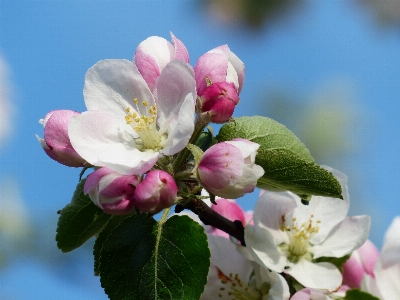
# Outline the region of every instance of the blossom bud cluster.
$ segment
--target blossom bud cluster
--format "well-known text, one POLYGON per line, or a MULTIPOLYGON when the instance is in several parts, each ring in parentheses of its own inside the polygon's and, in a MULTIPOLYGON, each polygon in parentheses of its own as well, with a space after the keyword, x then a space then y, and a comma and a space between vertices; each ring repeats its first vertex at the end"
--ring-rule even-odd
POLYGON ((121 215, 130 213, 136 207, 142 211, 152 213, 157 213, 163 209, 171 206, 174 202, 177 196, 177 186, 171 175, 161 170, 150 171, 142 181, 138 175, 122 175, 106 167, 101 167, 87 177, 84 187, 84 193, 89 195, 93 202, 105 212, 109 214, 121 215))
MULTIPOLYGON (((188 143, 196 143, 198 133, 210 122, 221 123, 229 121, 239 100, 239 95, 244 85, 244 64, 225 44, 209 51, 200 57, 193 68, 189 63, 189 54, 184 44, 171 33, 172 43, 161 37, 149 37, 138 45, 132 61, 120 59, 101 60, 88 70, 85 77, 84 96, 87 111, 80 113, 67 110, 50 111, 40 123, 44 126, 44 139, 37 137, 45 152, 56 161, 69 167, 88 167, 96 169, 86 180, 84 192, 105 212, 111 214, 128 214, 135 208, 151 213, 156 213, 179 200, 179 192, 173 174, 185 170, 177 161, 174 166, 156 163, 166 157, 181 156, 188 143)), ((234 199, 253 191, 259 178, 264 174, 263 169, 254 162, 259 145, 242 139, 217 144, 207 150, 197 166, 192 171, 197 180, 197 184, 215 195, 234 199)), ((181 162, 188 159, 187 154, 181 162)))

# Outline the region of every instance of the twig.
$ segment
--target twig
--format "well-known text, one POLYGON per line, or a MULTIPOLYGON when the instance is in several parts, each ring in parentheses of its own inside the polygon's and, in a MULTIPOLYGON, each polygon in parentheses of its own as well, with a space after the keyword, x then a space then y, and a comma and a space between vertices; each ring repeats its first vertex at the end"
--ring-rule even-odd
POLYGON ((188 203, 187 206, 183 207, 181 205, 177 205, 174 212, 178 213, 186 208, 190 210, 194 213, 199 216, 200 220, 206 225, 210 225, 223 231, 240 241, 241 245, 245 246, 244 235, 244 228, 242 222, 238 220, 233 221, 233 222, 222 216, 213 210, 206 204, 202 201, 198 199, 194 199, 188 203))

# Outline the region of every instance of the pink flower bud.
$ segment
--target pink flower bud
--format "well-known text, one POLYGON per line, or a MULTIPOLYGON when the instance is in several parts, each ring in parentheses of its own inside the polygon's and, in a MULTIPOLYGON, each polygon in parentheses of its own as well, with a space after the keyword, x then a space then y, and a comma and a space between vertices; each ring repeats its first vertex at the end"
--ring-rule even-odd
POLYGON ((374 278, 374 267, 377 261, 379 256, 379 252, 378 250, 371 241, 367 240, 361 247, 353 252, 348 260, 344 263, 343 268, 343 284, 347 285, 352 288, 361 288, 361 284, 363 276, 367 274, 374 278))
POLYGON ((215 123, 223 123, 228 121, 231 117, 234 111, 235 107, 239 101, 239 97, 236 88, 233 83, 217 82, 206 88, 200 98, 201 104, 202 112, 209 112, 211 117, 211 121, 215 123))
POLYGON ((140 180, 137 175, 122 175, 106 167, 103 167, 98 169, 87 177, 84 187, 84 193, 89 195, 92 201, 107 214, 122 215, 130 213, 134 207, 134 200, 133 198, 136 186, 139 184, 140 180))
POLYGON ((255 164, 255 158, 259 145, 244 139, 235 139, 230 141, 219 143, 209 148, 202 156, 198 165, 198 176, 204 188, 217 196, 229 199, 235 199, 253 191, 259 178, 265 173, 261 166, 255 164))
POLYGON ((177 196, 178 188, 172 176, 166 172, 161 170, 155 170, 149 172, 141 183, 137 186, 134 197, 135 199, 135 204, 138 209, 145 212, 154 213, 159 213, 162 209, 170 207, 174 202, 177 196))
POLYGON ((134 62, 142 76, 152 91, 154 90, 156 80, 160 75, 162 70, 171 60, 176 59, 189 63, 189 54, 184 44, 171 33, 171 36, 173 44, 163 38, 156 36, 152 36, 141 42, 137 48, 134 58, 134 62))
POLYGON ((47 114, 44 119, 38 120, 44 127, 44 139, 43 139, 36 135, 36 136, 47 155, 54 160, 67 166, 74 167, 81 167, 84 165, 85 161, 74 149, 71 144, 68 134, 68 124, 70 119, 74 116, 79 114, 78 112, 67 110, 55 110, 57 111, 52 111, 47 114))
POLYGON ((242 61, 232 52, 226 44, 213 49, 201 56, 194 67, 197 91, 198 95, 201 96, 207 87, 207 80, 211 80, 211 83, 222 82, 232 83, 236 88, 238 94, 240 94, 244 83, 245 69, 242 61))

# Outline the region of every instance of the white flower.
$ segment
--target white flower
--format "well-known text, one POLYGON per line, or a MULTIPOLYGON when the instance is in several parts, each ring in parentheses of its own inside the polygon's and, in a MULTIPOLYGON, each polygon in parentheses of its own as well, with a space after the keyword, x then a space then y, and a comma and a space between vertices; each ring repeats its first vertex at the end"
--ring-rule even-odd
POLYGON ((342 276, 337 267, 330 263, 324 262, 316 262, 315 259, 322 257, 342 257, 360 247, 368 237, 370 222, 370 216, 346 217, 349 206, 349 201, 345 176, 337 171, 331 170, 342 185, 344 200, 324 197, 313 197, 308 205, 303 205, 299 197, 289 192, 278 193, 274 192, 265 192, 258 201, 254 210, 254 226, 248 225, 245 229, 245 240, 249 253, 255 261, 269 269, 279 273, 283 272, 289 274, 306 287, 334 291, 340 287, 342 280, 342 276))
POLYGON ((122 174, 136 174, 148 171, 156 162, 161 154, 172 155, 180 151, 187 145, 194 128, 194 115, 196 95, 196 86, 193 69, 186 63, 178 60, 173 60, 164 67, 160 75, 156 80, 153 94, 133 62, 126 60, 114 60, 100 61, 86 72, 84 91, 85 103, 88 111, 72 118, 69 124, 68 133, 74 149, 89 163, 96 166, 106 166, 122 174))
POLYGON ((399 283, 400 279, 400 217, 396 217, 386 233, 384 243, 381 254, 375 266, 375 271, 374 269, 376 283, 381 299, 386 300, 398 299, 400 292, 400 287, 399 283))
POLYGON ((284 300, 289 299, 290 294, 288 285, 283 277, 277 273, 269 270, 247 259, 236 251, 235 245, 227 238, 220 236, 208 234, 208 240, 211 253, 211 264, 207 283, 201 299, 206 300, 213 299, 230 300, 234 299, 261 300, 284 300))

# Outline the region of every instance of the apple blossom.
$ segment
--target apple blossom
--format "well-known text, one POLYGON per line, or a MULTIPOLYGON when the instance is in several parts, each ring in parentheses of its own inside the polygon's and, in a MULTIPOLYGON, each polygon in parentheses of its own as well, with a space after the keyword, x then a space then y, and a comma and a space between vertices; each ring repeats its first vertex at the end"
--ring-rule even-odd
POLYGON ((161 170, 153 170, 146 174, 146 176, 142 182, 137 186, 134 194, 135 204, 138 209, 145 212, 153 213, 157 213, 163 209, 171 206, 174 202, 177 196, 178 188, 172 176, 166 172, 161 170))
POLYGON ((106 167, 103 167, 98 169, 89 175, 84 185, 84 193, 89 195, 92 201, 106 213, 108 214, 121 215, 130 213, 134 207, 134 195, 135 187, 139 184, 140 180, 137 175, 122 175, 106 167))
POLYGON ((209 112, 210 120, 215 123, 222 123, 226 122, 231 118, 235 108, 239 101, 239 97, 235 87, 233 83, 222 82, 218 82, 212 84, 205 89, 199 100, 201 103, 201 112, 209 112))
POLYGON ((248 225, 245 229, 245 240, 248 252, 255 261, 269 269, 278 272, 283 272, 289 274, 305 287, 317 289, 323 289, 329 292, 337 290, 342 282, 342 276, 336 266, 327 262, 317 262, 316 259, 323 257, 342 257, 360 247, 367 240, 370 223, 370 216, 346 217, 349 206, 349 198, 347 192, 346 177, 337 171, 330 169, 342 185, 344 200, 326 197, 313 197, 308 205, 303 205, 299 197, 289 192, 265 192, 259 199, 254 210, 254 226, 248 225))
POLYGON ((68 132, 74 149, 88 162, 96 166, 106 166, 122 174, 138 174, 147 172, 156 162, 160 155, 172 155, 185 148, 194 130, 194 116, 196 93, 193 69, 186 63, 179 60, 173 60, 164 67, 156 81, 153 94, 133 62, 126 60, 115 59, 100 61, 88 70, 85 77, 84 98, 88 111, 74 117, 70 120, 68 132))
POLYGON ((198 177, 204 188, 215 195, 229 199, 235 199, 253 191, 259 178, 265 173, 261 166, 255 164, 255 158, 259 145, 244 139, 235 139, 233 140, 216 144, 205 151, 198 164, 197 171, 198 177))
POLYGON ((398 299, 400 292, 400 287, 399 283, 400 277, 400 240, 399 236, 400 230, 400 215, 393 220, 393 221, 385 235, 384 242, 380 256, 375 266, 374 272, 377 288, 378 288, 381 300, 387 300, 398 299))
POLYGON ((85 161, 74 149, 71 144, 68 134, 68 124, 71 118, 80 113, 69 110, 55 110, 55 111, 48 112, 44 118, 39 120, 39 123, 43 125, 44 129, 44 140, 37 135, 36 136, 42 147, 48 156, 59 163, 72 167, 84 167, 85 161))
POLYGON ((223 45, 210 50, 199 58, 194 68, 197 90, 197 94, 201 97, 209 84, 222 82, 233 83, 235 86, 238 94, 240 94, 244 83, 245 71, 244 63, 229 49, 228 45, 223 45))
POLYGON ((224 237, 211 234, 208 234, 208 240, 211 253, 211 264, 208 276, 208 280, 201 299, 230 299, 253 299, 255 300, 260 299, 283 300, 289 299, 290 294, 288 285, 282 276, 275 272, 269 270, 262 266, 258 265, 242 256, 239 252, 236 251, 235 246, 230 240, 224 237))
POLYGON ((173 44, 172 44, 165 39, 157 36, 152 36, 141 42, 137 48, 134 58, 134 62, 143 78, 147 83, 151 91, 155 90, 156 81, 162 70, 171 60, 176 59, 189 63, 189 55, 187 50, 183 43, 171 33, 173 44))
POLYGON ((362 280, 364 276, 372 276, 374 279, 374 267, 379 256, 379 251, 371 241, 367 240, 361 247, 353 252, 350 257, 343 265, 343 283, 352 288, 361 288, 362 280))

